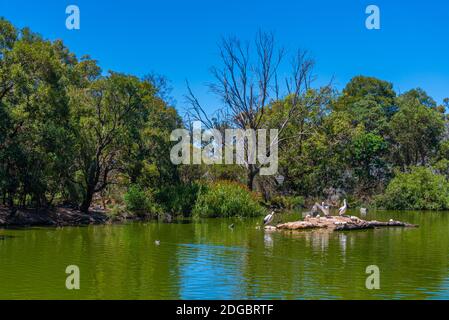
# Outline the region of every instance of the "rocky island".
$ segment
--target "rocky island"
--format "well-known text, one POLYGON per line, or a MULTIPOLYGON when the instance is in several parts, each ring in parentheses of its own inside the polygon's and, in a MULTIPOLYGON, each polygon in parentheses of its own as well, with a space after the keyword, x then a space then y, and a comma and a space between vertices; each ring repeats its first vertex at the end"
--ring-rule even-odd
POLYGON ((271 231, 278 230, 299 230, 322 229, 327 229, 331 231, 357 230, 378 228, 383 227, 419 227, 416 225, 404 222, 391 220, 387 222, 377 221, 375 220, 369 221, 361 219, 355 216, 327 216, 321 217, 319 216, 315 217, 307 216, 304 220, 284 223, 279 224, 275 226, 265 226, 265 230, 271 231))

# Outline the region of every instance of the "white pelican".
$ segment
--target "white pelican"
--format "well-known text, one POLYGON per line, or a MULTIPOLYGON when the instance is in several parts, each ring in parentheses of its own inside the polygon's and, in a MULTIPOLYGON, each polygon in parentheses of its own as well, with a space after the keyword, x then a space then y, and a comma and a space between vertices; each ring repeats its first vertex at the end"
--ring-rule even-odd
POLYGON ((311 211, 303 212, 303 217, 304 215, 307 219, 307 216, 312 216, 312 217, 316 215, 314 214, 317 214, 319 209, 318 206, 320 206, 316 203, 315 203, 312 208, 311 211))
MULTIPOLYGON (((317 203, 316 202, 314 207, 315 207, 321 211, 326 217, 329 216, 329 207, 327 204, 326 206, 324 202, 322 202, 321 205, 317 203)), ((316 218, 319 218, 319 215, 317 215, 316 218)), ((318 213, 317 211, 316 213, 318 213)))
POLYGON ((347 209, 347 204, 346 199, 344 199, 344 203, 342 207, 338 209, 340 210, 338 212, 340 216, 342 216, 346 213, 347 209))
POLYGON ((322 206, 324 210, 325 216, 329 216, 330 214, 330 207, 327 203, 326 205, 323 201, 322 206))
POLYGON ((271 214, 267 215, 264 219, 264 225, 268 225, 269 224, 273 221, 275 212, 273 211, 272 210, 271 214))

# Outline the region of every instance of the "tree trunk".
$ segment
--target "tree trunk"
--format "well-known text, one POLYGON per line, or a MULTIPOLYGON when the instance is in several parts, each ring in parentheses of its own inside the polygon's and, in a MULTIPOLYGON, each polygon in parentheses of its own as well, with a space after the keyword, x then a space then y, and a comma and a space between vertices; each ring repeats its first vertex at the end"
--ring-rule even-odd
POLYGON ((247 181, 247 185, 250 191, 254 191, 254 182, 257 175, 258 171, 257 167, 254 165, 249 165, 248 172, 247 181))
POLYGON ((89 209, 92 202, 96 187, 98 182, 98 178, 100 174, 100 167, 98 166, 99 160, 98 162, 99 153, 98 151, 96 160, 95 160, 91 163, 90 164, 87 171, 86 172, 86 189, 82 204, 81 203, 80 210, 85 213, 89 213, 89 209))
POLYGON ((9 208, 13 208, 14 206, 14 197, 13 193, 9 192, 8 191, 7 204, 9 208))
POLYGON ((85 196, 81 205, 80 208, 81 211, 87 213, 89 212, 90 205, 91 205, 94 193, 92 188, 89 187, 86 192, 85 196))

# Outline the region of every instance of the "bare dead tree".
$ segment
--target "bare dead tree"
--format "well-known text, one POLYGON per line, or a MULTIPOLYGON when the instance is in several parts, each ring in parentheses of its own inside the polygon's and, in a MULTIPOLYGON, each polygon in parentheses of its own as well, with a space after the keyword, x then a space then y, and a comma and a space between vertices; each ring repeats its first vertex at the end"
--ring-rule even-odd
MULTIPOLYGON (((218 67, 212 67, 212 73, 216 81, 208 86, 212 92, 218 96, 224 105, 220 114, 225 116, 222 120, 226 125, 221 127, 258 130, 266 127, 266 111, 274 102, 289 97, 291 105, 283 120, 277 125, 278 133, 277 142, 290 138, 283 135, 284 131, 288 124, 301 110, 300 106, 304 102, 303 95, 309 90, 314 79, 313 70, 315 64, 306 51, 299 51, 291 58, 290 73, 279 82, 280 67, 285 59, 285 50, 277 46, 274 35, 270 33, 259 32, 256 36, 253 48, 249 42, 243 42, 234 37, 228 38, 223 38, 219 47, 222 65, 218 67)), ((218 123, 211 118, 188 86, 188 93, 187 100, 190 106, 188 112, 191 120, 200 121, 205 128, 209 129, 216 128, 218 123)), ((248 174, 248 187, 253 190, 254 180, 260 170, 260 165, 245 163, 248 174)), ((317 101, 308 101, 308 103, 317 103, 317 101)))

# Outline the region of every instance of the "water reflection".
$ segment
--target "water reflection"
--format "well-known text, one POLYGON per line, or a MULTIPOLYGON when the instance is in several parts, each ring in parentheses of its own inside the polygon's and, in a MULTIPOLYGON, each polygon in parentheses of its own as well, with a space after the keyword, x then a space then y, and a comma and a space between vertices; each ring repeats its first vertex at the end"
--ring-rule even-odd
POLYGON ((314 251, 319 251, 323 252, 326 251, 329 245, 329 238, 330 232, 327 230, 314 230, 312 231, 308 231, 306 232, 306 236, 305 238, 307 243, 311 245, 314 251))
MULTIPOLYGON (((449 278, 446 278, 446 279, 442 284, 439 290, 433 295, 432 299, 447 300, 449 300, 449 278)), ((428 294, 432 295, 433 294, 432 292, 428 292, 428 294)))
MULTIPOLYGON (((256 228, 261 220, 219 219, 169 224, 145 223, 81 228, 2 230, 0 245, 0 298, 113 299, 305 299, 374 299, 395 298, 418 299, 440 299, 449 297, 449 213, 368 212, 368 218, 381 220, 396 219, 420 224, 420 228, 414 229, 393 228, 346 232, 331 232, 323 230, 292 232, 268 232, 256 228), (74 263, 81 268, 82 290, 74 293, 64 289, 65 267, 74 263), (366 267, 373 264, 381 269, 381 291, 369 291, 365 289, 366 267), (160 247, 153 244, 160 239, 160 247)), ((295 220, 286 215, 283 219, 295 220)))
POLYGON ((13 236, 1 235, 0 236, 0 241, 3 240, 5 240, 13 238, 13 236))
POLYGON ((237 247, 211 246, 209 245, 181 245, 177 253, 177 257, 180 264, 180 274, 181 278, 180 289, 180 299, 202 299, 205 295, 211 299, 232 299, 234 295, 238 293, 239 289, 239 285, 242 281, 241 275, 242 271, 241 269, 245 261, 245 250, 237 247))
POLYGON ((347 235, 345 233, 341 232, 342 233, 338 233, 339 243, 340 243, 341 253, 344 255, 346 255, 347 237, 347 235))
POLYGON ((272 248, 273 246, 273 239, 271 234, 269 233, 265 233, 264 236, 264 243, 266 248, 272 248))

